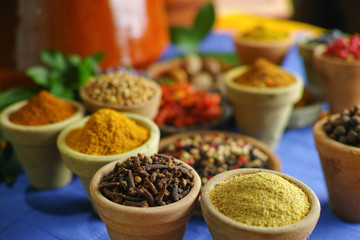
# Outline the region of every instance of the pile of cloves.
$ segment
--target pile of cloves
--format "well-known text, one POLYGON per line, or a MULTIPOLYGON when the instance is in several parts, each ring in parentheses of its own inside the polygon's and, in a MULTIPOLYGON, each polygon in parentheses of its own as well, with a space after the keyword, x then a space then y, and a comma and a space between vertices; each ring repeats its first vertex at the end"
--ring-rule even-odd
POLYGON ((103 177, 99 185, 99 189, 104 196, 110 200, 116 203, 128 206, 141 207, 150 207, 167 205, 182 199, 189 193, 194 185, 194 177, 191 171, 182 166, 181 162, 176 163, 173 157, 160 154, 156 154, 151 156, 146 156, 142 154, 137 154, 139 155, 128 158, 123 164, 117 163, 112 172, 108 175, 103 177))

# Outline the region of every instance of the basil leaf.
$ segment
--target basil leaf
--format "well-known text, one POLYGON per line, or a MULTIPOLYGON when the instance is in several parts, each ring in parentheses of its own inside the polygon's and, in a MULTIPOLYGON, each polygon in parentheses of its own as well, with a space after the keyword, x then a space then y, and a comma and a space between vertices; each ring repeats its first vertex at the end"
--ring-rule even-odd
POLYGON ((0 111, 1 111, 6 107, 9 105, 22 100, 30 98, 35 95, 35 91, 29 89, 21 88, 11 88, 0 93, 0 111))
POLYGON ((48 71, 45 67, 39 66, 34 66, 36 67, 32 67, 26 70, 26 75, 33 79, 34 82, 40 86, 45 87, 45 88, 49 87, 48 75, 48 71))
POLYGON ((57 51, 49 50, 41 50, 40 52, 40 56, 41 60, 51 68, 56 69, 60 71, 64 71, 65 70, 67 66, 66 57, 63 53, 57 51))
POLYGON ((67 62, 68 60, 69 65, 76 66, 79 64, 80 64, 81 60, 80 56, 76 55, 72 55, 67 57, 67 62))
POLYGON ((214 8, 213 3, 209 1, 209 2, 204 5, 199 12, 196 18, 192 28, 194 34, 198 41, 199 41, 203 38, 210 32, 215 21, 215 12, 214 8))
POLYGON ((16 178, 20 172, 21 168, 11 145, 9 142, 3 142, 4 140, 1 135, 0 140, 0 182, 5 181, 8 186, 10 186, 15 182, 16 178), (4 149, 2 145, 2 144, 6 144, 4 149))
POLYGON ((197 49, 198 41, 192 30, 187 28, 178 26, 175 26, 170 28, 170 33, 171 41, 175 44, 182 50, 186 53, 190 54, 191 53, 195 53, 197 49))

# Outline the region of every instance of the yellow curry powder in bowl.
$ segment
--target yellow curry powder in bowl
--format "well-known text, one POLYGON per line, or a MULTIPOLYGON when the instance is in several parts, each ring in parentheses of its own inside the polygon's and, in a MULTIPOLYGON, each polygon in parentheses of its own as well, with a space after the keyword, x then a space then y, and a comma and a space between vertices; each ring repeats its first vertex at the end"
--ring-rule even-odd
POLYGON ((247 70, 242 74, 238 76, 234 79, 234 82, 243 85, 262 88, 277 87, 281 87, 290 85, 295 82, 295 77, 283 70, 278 66, 263 58, 258 58, 253 64, 249 65, 247 70))
POLYGON ((239 35, 240 38, 248 40, 263 41, 279 41, 284 40, 289 37, 289 33, 285 32, 286 31, 281 31, 269 28, 269 27, 262 26, 258 26, 250 30, 239 35))

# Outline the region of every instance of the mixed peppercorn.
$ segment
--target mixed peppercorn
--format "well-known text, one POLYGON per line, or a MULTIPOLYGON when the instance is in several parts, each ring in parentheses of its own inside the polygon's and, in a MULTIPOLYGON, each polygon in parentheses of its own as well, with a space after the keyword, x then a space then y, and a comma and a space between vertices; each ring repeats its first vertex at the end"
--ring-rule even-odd
POLYGON ((179 139, 173 143, 166 146, 158 151, 161 153, 173 156, 189 164, 195 169, 202 179, 202 184, 204 184, 215 175, 222 172, 233 169, 249 167, 261 168, 265 168, 269 157, 263 152, 250 143, 245 141, 244 139, 230 137, 220 133, 218 134, 196 134, 183 139, 179 139))
POLYGON ((329 44, 334 41, 344 36, 344 34, 341 30, 337 29, 334 29, 327 31, 318 37, 316 38, 310 39, 306 41, 306 44, 315 44, 313 45, 322 44, 329 44))
POLYGON ((352 35, 347 37, 343 37, 329 44, 324 52, 325 57, 326 56, 335 57, 347 60, 359 60, 360 58, 360 36, 357 34, 352 35))

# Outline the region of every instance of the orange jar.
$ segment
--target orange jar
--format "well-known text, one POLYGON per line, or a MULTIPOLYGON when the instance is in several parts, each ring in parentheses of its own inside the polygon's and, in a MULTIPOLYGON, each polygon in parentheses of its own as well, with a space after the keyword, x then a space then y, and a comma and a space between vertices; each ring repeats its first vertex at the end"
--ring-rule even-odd
POLYGON ((15 43, 7 40, 9 46, 5 45, 0 45, 0 51, 8 54, 0 56, 0 64, 5 62, 8 68, 10 61, 15 69, 22 70, 39 63, 38 54, 39 49, 49 48, 62 51, 69 54, 78 54, 83 56, 98 52, 104 52, 106 56, 102 62, 102 67, 132 66, 137 67, 149 64, 159 57, 168 43, 168 28, 163 0, 99 0, 95 1, 73 0, 1 0, 1 5, 8 7, 9 11, 5 9, 0 10, 0 14, 10 14, 12 9, 16 17, 7 17, 16 20, 15 24, 9 23, 8 28, 14 27, 17 29, 2 29, 2 39, 7 31, 16 35, 7 37, 15 39, 15 43))

